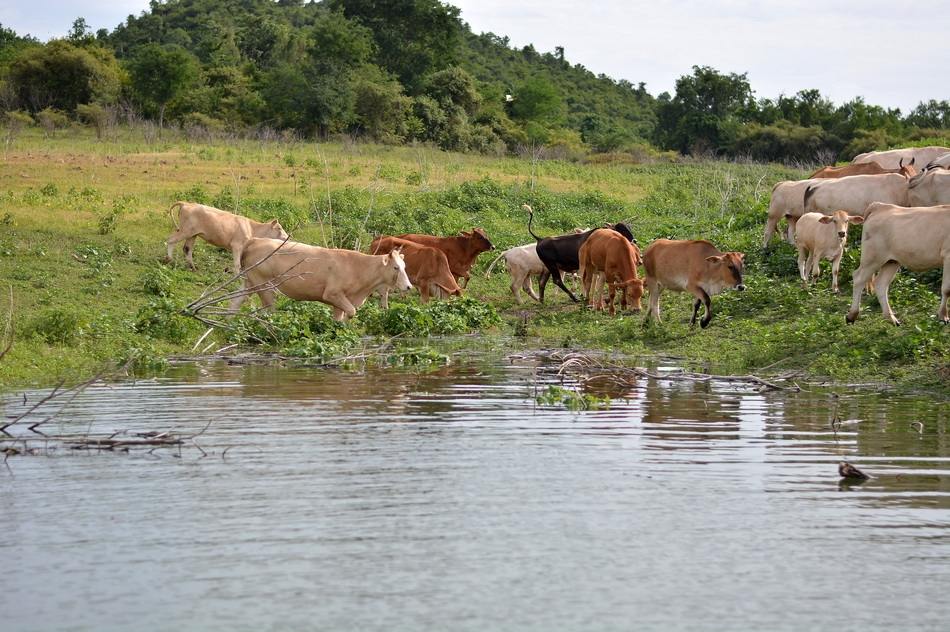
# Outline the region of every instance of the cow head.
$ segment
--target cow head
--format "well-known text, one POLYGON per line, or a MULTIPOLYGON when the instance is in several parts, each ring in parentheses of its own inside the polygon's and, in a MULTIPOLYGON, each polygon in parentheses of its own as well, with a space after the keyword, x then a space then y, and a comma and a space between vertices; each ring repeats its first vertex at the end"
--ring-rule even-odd
POLYGON ((738 252, 727 252, 719 255, 707 257, 706 260, 712 268, 711 272, 714 278, 722 282, 725 287, 731 287, 741 291, 745 289, 743 282, 743 277, 744 253, 738 252))
POLYGON ((482 228, 475 228, 471 231, 461 231, 461 235, 468 238, 474 252, 478 253, 494 249, 493 245, 482 228))
POLYGON ((264 237, 282 240, 286 240, 289 239, 289 235, 285 231, 277 219, 274 219, 269 222, 263 223, 261 226, 261 234, 255 236, 260 237, 264 237))
POLYGON ((383 256, 382 261, 383 266, 387 269, 390 286, 399 291, 407 291, 413 288, 406 272, 405 265, 400 247, 383 256))
POLYGON ((630 309, 635 312, 640 312, 642 308, 641 300, 643 295, 644 287, 644 283, 643 279, 636 278, 629 281, 626 288, 626 293, 627 303, 630 309))
POLYGON ((863 224, 864 218, 860 216, 852 216, 843 210, 838 210, 833 215, 821 217, 818 221, 822 224, 834 224, 835 230, 839 239, 844 243, 847 237, 848 224, 863 224))
POLYGON ((899 164, 899 169, 898 173, 902 175, 909 180, 910 179, 915 176, 918 172, 914 165, 916 158, 912 157, 910 161, 905 165, 903 163, 903 158, 900 159, 899 164))

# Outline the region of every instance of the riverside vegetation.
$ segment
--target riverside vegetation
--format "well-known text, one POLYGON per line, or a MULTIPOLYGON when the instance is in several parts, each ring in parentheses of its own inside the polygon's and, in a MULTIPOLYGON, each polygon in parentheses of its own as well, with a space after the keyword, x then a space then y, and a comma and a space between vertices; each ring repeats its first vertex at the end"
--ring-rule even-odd
POLYGON ((798 278, 794 248, 775 242, 767 255, 759 248, 771 187, 778 180, 803 178, 806 170, 776 165, 706 161, 644 164, 584 163, 451 153, 431 148, 366 144, 260 141, 198 142, 169 133, 160 141, 126 129, 109 143, 78 127, 49 138, 30 128, 8 143, 0 172, 0 318, 5 322, 12 287, 14 345, 0 364, 0 384, 11 387, 82 378, 106 363, 129 361, 136 374, 161 371, 168 357, 235 345, 324 361, 353 356, 385 340, 387 350, 378 361, 417 364, 443 361, 441 346, 428 343, 435 336, 476 332, 507 346, 598 348, 633 354, 674 356, 680 364, 726 372, 802 372, 803 377, 858 382, 886 380, 905 386, 945 390, 950 382, 950 330, 934 320, 941 272, 901 273, 891 287, 892 302, 905 324, 897 329, 882 320, 875 298, 865 302, 865 316, 851 327, 844 324, 851 273, 859 261, 859 231, 853 231, 842 264, 842 296, 831 295, 827 269, 816 284, 804 290, 798 278), (167 208, 178 199, 204 202, 258 219, 278 218, 296 240, 312 244, 365 249, 374 234, 412 232, 450 234, 481 225, 499 250, 480 256, 464 299, 419 304, 417 295, 391 298, 391 309, 383 311, 372 297, 350 324, 334 323, 324 305, 282 303, 280 310, 261 319, 240 318, 195 344, 208 328, 180 310, 223 277, 231 257, 199 240, 195 254, 198 273, 185 269, 179 249, 176 266, 161 265, 165 239, 172 230, 167 208), (664 323, 646 326, 642 315, 608 316, 571 303, 559 289, 549 284, 545 304, 513 302, 502 265, 488 278, 483 272, 501 249, 530 242, 522 203, 535 208, 535 231, 546 236, 622 220, 630 224, 642 248, 657 237, 709 239, 723 250, 746 251, 746 292, 729 292, 713 299, 716 318, 708 331, 688 326, 692 298, 685 294, 664 295, 664 323))

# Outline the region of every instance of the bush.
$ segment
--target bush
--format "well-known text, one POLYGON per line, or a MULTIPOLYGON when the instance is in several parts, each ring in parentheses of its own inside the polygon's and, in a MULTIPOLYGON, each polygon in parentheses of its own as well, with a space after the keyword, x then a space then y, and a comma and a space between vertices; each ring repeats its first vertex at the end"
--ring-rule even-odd
POLYGON ((35 114, 36 122, 43 128, 44 132, 47 137, 53 137, 57 129, 65 128, 68 124, 69 120, 65 113, 52 107, 49 107, 35 114))
POLYGON ((142 285, 143 291, 147 294, 166 298, 171 296, 172 292, 172 277, 166 266, 160 265, 155 265, 144 273, 142 280, 142 285))
POLYGON ((134 331, 152 338, 161 339, 176 343, 182 343, 196 330, 191 320, 181 315, 178 306, 168 298, 160 297, 151 300, 137 312, 133 326, 134 331))
POLYGON ((78 315, 65 309, 54 308, 45 311, 30 323, 27 329, 28 333, 38 337, 50 344, 57 344, 72 345, 82 333, 82 324, 78 315))
POLYGON ((359 336, 346 324, 333 320, 329 307, 320 303, 288 301, 281 304, 277 311, 258 314, 254 317, 239 316, 234 319, 231 339, 235 342, 260 345, 287 355, 325 359, 349 353, 359 341, 359 336))

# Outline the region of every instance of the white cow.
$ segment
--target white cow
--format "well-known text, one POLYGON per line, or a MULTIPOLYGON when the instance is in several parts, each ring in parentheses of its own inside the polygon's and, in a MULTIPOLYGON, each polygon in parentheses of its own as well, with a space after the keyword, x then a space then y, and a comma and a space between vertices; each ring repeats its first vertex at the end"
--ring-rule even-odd
POLYGON ((920 169, 935 159, 950 151, 949 147, 931 146, 930 147, 897 149, 885 151, 868 152, 857 155, 851 162, 855 163, 876 162, 886 169, 898 169, 902 158, 905 165, 912 159, 915 159, 915 163, 920 169))
POLYGON ((820 260, 825 259, 832 261, 832 293, 839 293, 838 280, 840 264, 847 238, 848 224, 860 224, 865 220, 862 216, 850 215, 845 211, 839 210, 830 216, 819 213, 805 213, 797 222, 795 238, 798 254, 798 263, 801 279, 807 285, 811 277, 817 277, 820 272, 820 260))
POLYGON ((900 324, 890 307, 888 299, 888 287, 901 266, 914 271, 922 271, 942 267, 941 300, 937 315, 944 323, 950 322, 947 306, 950 295, 950 205, 907 208, 887 203, 877 203, 871 205, 866 211, 862 234, 862 250, 860 267, 853 273, 853 300, 846 318, 850 324, 858 318, 863 286, 879 271, 875 284, 875 290, 885 318, 896 325, 900 324))
POLYGON ((950 170, 938 168, 923 173, 910 180, 908 184, 908 206, 934 206, 944 204, 950 204, 950 170))
POLYGON ((863 215, 868 205, 874 202, 885 202, 905 206, 907 205, 908 180, 902 175, 894 174, 881 174, 877 175, 859 175, 821 181, 817 184, 809 186, 805 191, 803 200, 804 212, 818 212, 830 215, 838 210, 844 210, 853 215, 863 215))
POLYGON ((933 160, 925 166, 926 171, 927 170, 940 168, 945 169, 950 169, 950 151, 940 156, 933 160))
POLYGON ((520 246, 510 248, 501 253, 488 267, 486 274, 490 275, 492 268, 501 258, 505 259, 512 281, 510 288, 515 300, 519 303, 523 303, 520 294, 520 290, 524 289, 535 301, 540 301, 539 297, 532 287, 530 277, 543 274, 547 270, 538 256, 535 243, 531 243, 520 246))

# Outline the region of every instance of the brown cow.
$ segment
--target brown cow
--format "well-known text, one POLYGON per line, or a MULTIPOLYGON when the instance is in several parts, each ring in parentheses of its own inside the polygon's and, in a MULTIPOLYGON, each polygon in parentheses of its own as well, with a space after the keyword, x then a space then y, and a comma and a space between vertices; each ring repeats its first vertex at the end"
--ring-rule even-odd
MULTIPOLYGON (((422 303, 427 303, 431 294, 441 295, 443 293, 461 296, 462 292, 450 270, 446 255, 440 250, 422 245, 406 240, 393 237, 381 236, 373 240, 369 252, 375 255, 386 254, 398 249, 402 254, 405 262, 407 275, 414 286, 420 290, 422 303)), ((382 308, 388 308, 388 290, 384 290, 381 299, 382 308)))
POLYGON ((594 231, 581 247, 579 252, 580 275, 582 280, 584 291, 593 308, 603 310, 603 284, 606 283, 609 289, 608 301, 610 314, 615 315, 614 302, 617 288, 621 288, 621 308, 625 310, 629 298, 632 311, 640 311, 643 291, 643 280, 639 278, 637 267, 642 260, 639 249, 636 245, 631 243, 621 234, 611 229, 599 229, 594 231))
POLYGON ((263 223, 209 206, 193 203, 177 201, 168 209, 174 223, 173 210, 179 207, 179 221, 176 225, 176 230, 168 237, 166 263, 172 263, 174 244, 184 240, 183 249, 187 262, 192 270, 196 269, 192 258, 194 241, 199 236, 213 245, 232 251, 235 274, 241 267, 241 257, 244 246, 252 238, 257 237, 284 240, 289 237, 276 219, 263 223))
POLYGON ((244 293, 231 300, 230 310, 236 313, 251 291, 258 294, 265 309, 272 308, 277 290, 292 299, 320 301, 333 307, 333 319, 340 321, 352 317, 370 294, 386 289, 409 291, 412 286, 406 274, 403 258, 398 252, 376 256, 349 250, 321 248, 300 243, 271 239, 253 238, 243 248, 244 293))
POLYGON ((897 173, 904 176, 909 179, 917 174, 917 170, 914 166, 915 162, 915 158, 911 158, 909 162, 905 165, 903 163, 903 158, 901 158, 897 169, 886 169, 876 162, 869 162, 845 165, 840 167, 828 166, 821 168, 808 177, 811 179, 818 179, 837 178, 855 175, 873 175, 891 173, 897 173))
POLYGON ((646 284, 650 293, 650 304, 648 317, 660 322, 659 298, 661 290, 688 291, 696 297, 690 324, 695 324, 700 304, 705 306, 705 314, 700 323, 702 328, 707 327, 712 317, 710 297, 730 288, 745 290, 742 278, 744 253, 738 252, 722 253, 706 240, 672 240, 660 239, 653 242, 644 253, 644 266, 646 270, 646 284))
POLYGON ((396 235, 397 238, 407 240, 440 250, 445 253, 452 273, 456 278, 463 279, 461 286, 466 288, 469 278, 469 272, 479 253, 495 249, 482 228, 475 228, 471 231, 462 231, 459 236, 451 237, 443 237, 421 234, 408 234, 396 235))

